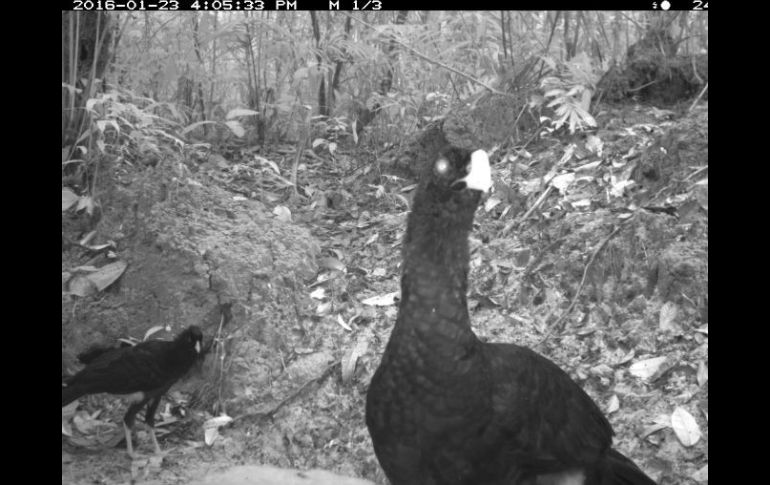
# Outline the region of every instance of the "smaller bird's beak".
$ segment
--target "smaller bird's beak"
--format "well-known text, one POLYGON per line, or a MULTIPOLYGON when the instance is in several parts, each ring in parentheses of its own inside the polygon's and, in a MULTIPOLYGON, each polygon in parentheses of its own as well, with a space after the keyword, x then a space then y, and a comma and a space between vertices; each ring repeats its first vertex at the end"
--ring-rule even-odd
POLYGON ((201 351, 201 343, 200 341, 196 341, 195 345, 195 349, 196 353, 200 353, 201 351))
POLYGON ((470 169, 468 175, 457 182, 465 182, 467 188, 481 191, 486 193, 492 187, 491 170, 487 153, 483 150, 477 150, 471 154, 470 169))

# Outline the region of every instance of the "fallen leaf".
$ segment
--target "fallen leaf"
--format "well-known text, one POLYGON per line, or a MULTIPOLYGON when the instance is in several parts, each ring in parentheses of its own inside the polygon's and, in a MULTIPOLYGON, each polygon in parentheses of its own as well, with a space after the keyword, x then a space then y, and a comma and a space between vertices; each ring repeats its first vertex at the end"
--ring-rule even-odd
POLYGON ((654 420, 654 424, 645 427, 641 433, 641 437, 644 438, 656 432, 670 427, 671 421, 669 416, 665 414, 662 414, 657 416, 654 420))
POLYGON ((62 420, 62 434, 66 436, 71 437, 72 435, 72 430, 69 421, 66 421, 62 420))
POLYGON ((101 424, 101 421, 96 420, 91 417, 88 413, 83 412, 79 412, 73 416, 72 422, 76 429, 82 434, 90 434, 94 428, 101 424))
POLYGON ((352 329, 348 323, 347 324, 339 313, 337 316, 337 321, 340 326, 344 329, 348 331, 352 331, 352 329))
POLYGON ((326 269, 340 271, 344 272, 346 268, 344 264, 338 259, 333 257, 324 257, 318 259, 318 263, 319 267, 326 269))
POLYGON ((697 443, 701 437, 701 432, 694 417, 685 409, 682 407, 677 407, 671 415, 671 425, 677 437, 686 448, 697 443))
POLYGON ((318 316, 322 316, 326 315, 331 312, 332 306, 332 302, 326 302, 318 305, 316 309, 316 313, 318 316))
POLYGON ((93 272, 98 271, 98 268, 94 266, 90 265, 84 265, 73 268, 71 271, 74 272, 93 272))
POLYGON ((606 413, 610 414, 618 410, 620 405, 618 396, 614 393, 610 398, 609 403, 608 401, 606 413))
POLYGON ((322 273, 317 276, 317 277, 315 282, 310 285, 310 287, 316 286, 332 279, 334 277, 328 273, 322 273))
MULTIPOLYGON (((594 135, 588 135, 585 146, 588 150, 600 156, 602 155, 603 145, 602 140, 598 137, 594 135)), ((597 166, 601 162, 593 162, 597 166)), ((586 165, 592 165, 591 163, 586 165)))
POLYGON ((668 300, 661 308, 659 316, 659 328, 664 331, 671 331, 676 329, 674 322, 678 312, 678 307, 676 303, 669 301, 668 300))
POLYGON ((86 276, 95 286, 100 291, 102 291, 108 287, 118 279, 123 273, 127 267, 127 263, 123 261, 119 261, 105 265, 94 272, 86 276))
POLYGON ((386 276, 386 269, 384 268, 379 267, 372 270, 372 276, 378 277, 382 277, 386 276))
POLYGON ((616 177, 613 176, 611 184, 610 194, 616 197, 622 197, 626 190, 634 185, 636 183, 632 180, 615 181, 616 177))
POLYGON ((395 305, 396 299, 400 296, 400 291, 394 292, 368 298, 362 301, 362 304, 366 305, 377 306, 390 306, 395 305))
POLYGON ((552 185, 561 192, 564 193, 569 186, 575 179, 575 173, 566 173, 555 176, 551 181, 551 185, 552 185))
POLYGON ((575 167, 576 172, 577 171, 592 171, 598 167, 601 163, 601 161, 593 161, 577 167, 575 167))
POLYGON ((361 338, 364 336, 359 336, 359 338, 354 346, 346 353, 341 362, 342 383, 348 383, 350 380, 355 370, 358 359, 367 352, 369 343, 368 338, 361 338))
POLYGON ((95 205, 93 199, 89 196, 84 196, 79 198, 76 209, 76 213, 84 209, 86 210, 87 214, 92 215, 93 211, 95 205))
POLYGON ((84 297, 91 294, 95 293, 97 290, 93 282, 92 282, 86 277, 82 275, 77 275, 69 281, 68 289, 69 293, 77 296, 84 297))
POLYGON ((695 198, 702 208, 708 211, 708 178, 700 181, 695 184, 694 191, 695 198))
POLYGON ((325 289, 321 288, 318 288, 311 292, 309 296, 314 299, 320 300, 324 298, 325 296, 325 289))
POLYGON ((291 222, 292 218, 291 210, 284 206, 276 206, 272 212, 276 217, 279 220, 287 222, 291 222))
POLYGON ((224 415, 212 418, 204 422, 203 426, 204 430, 204 440, 207 446, 211 446, 215 442, 219 435, 219 428, 231 422, 232 418, 223 414, 224 415))
POLYGON ((75 414, 75 411, 79 404, 78 400, 74 400, 76 401, 73 401, 67 405, 61 408, 62 410, 62 416, 64 416, 70 418, 75 414))
POLYGON ((691 477, 694 480, 698 482, 708 482, 708 464, 707 464, 692 474, 691 477))
POLYGON ((664 424, 652 424, 654 425, 646 426, 642 431, 642 438, 645 438, 663 429, 665 429, 671 427, 664 424))
POLYGON ((62 407, 62 434, 63 434, 71 438, 72 434, 72 428, 70 422, 74 415, 76 409, 78 405, 78 400, 75 400, 66 406, 62 407))
POLYGON ((485 212, 487 212, 491 211, 491 210, 502 202, 501 200, 495 197, 489 197, 484 204, 484 208, 485 212))
POLYGON ((706 324, 696 329, 695 330, 695 331, 703 334, 708 335, 708 324, 706 324))
POLYGON ((371 235, 364 244, 364 246, 367 246, 375 242, 379 237, 379 233, 375 233, 371 235))
POLYGON ((66 211, 76 203, 78 202, 79 198, 73 191, 67 188, 62 188, 62 212, 66 211))
POLYGON ((96 235, 96 231, 91 231, 82 238, 79 242, 80 245, 88 245, 88 244, 92 238, 96 235))
POLYGON ((617 364, 624 364, 631 361, 635 356, 635 349, 631 348, 628 353, 621 357, 617 364))
POLYGON ((410 203, 408 199, 402 195, 400 194, 393 194, 393 197, 398 200, 404 205, 407 210, 409 209, 410 203))
POLYGON ((143 338, 143 342, 144 341, 148 340, 149 337, 158 332, 164 330, 170 330, 166 326, 162 326, 158 325, 160 326, 154 326, 149 329, 148 329, 143 338))
POLYGON ((666 361, 666 357, 655 357, 635 362, 629 367, 629 372, 636 377, 643 379, 647 379, 656 373, 662 364, 666 361))
POLYGON ((704 361, 700 361, 698 366, 697 377, 698 385, 702 387, 708 380, 708 368, 704 361))
MULTIPOLYGON (((114 248, 115 247, 115 243, 111 241, 109 242, 104 244, 94 245, 87 245, 88 248, 94 251, 100 251, 104 249, 112 247, 114 248)), ((111 252, 108 252, 108 257, 110 258, 114 258, 115 254, 111 252)))

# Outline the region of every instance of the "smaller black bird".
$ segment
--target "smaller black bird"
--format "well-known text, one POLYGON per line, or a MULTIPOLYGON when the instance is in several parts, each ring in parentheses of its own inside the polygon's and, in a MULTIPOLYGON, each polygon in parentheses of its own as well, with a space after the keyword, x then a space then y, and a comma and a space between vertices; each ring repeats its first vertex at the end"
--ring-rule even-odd
POLYGON ((130 343, 122 341, 117 345, 104 345, 96 344, 81 352, 77 355, 77 359, 81 364, 88 365, 97 358, 108 352, 122 348, 129 348, 134 346, 130 343))
POLYGON ((150 434, 157 454, 161 451, 154 432, 154 416, 162 397, 174 383, 186 374, 193 367, 201 352, 203 335, 199 327, 192 325, 182 332, 172 341, 151 340, 127 347, 91 349, 80 355, 78 359, 87 364, 85 368, 72 377, 66 380, 62 388, 62 407, 85 395, 100 393, 107 393, 126 396, 131 403, 124 417, 124 428, 129 456, 134 457, 131 436, 136 414, 147 404, 145 422, 150 426, 150 434))

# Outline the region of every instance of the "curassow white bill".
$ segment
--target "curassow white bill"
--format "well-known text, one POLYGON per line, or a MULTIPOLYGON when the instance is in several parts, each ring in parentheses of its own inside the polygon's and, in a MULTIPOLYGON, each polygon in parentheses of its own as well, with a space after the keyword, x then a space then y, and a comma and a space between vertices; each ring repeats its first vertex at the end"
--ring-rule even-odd
POLYGON ((457 181, 456 183, 465 182, 467 188, 486 192, 492 187, 491 170, 487 153, 483 150, 475 150, 470 157, 470 169, 467 176, 457 181))

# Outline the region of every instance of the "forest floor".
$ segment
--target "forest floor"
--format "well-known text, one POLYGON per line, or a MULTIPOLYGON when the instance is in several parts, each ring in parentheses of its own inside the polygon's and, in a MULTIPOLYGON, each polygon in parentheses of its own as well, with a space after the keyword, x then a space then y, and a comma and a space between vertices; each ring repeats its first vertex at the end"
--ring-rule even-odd
MULTIPOLYGON (((476 228, 472 235, 469 304, 474 331, 485 341, 511 342, 532 347, 564 368, 600 404, 616 431, 615 446, 662 484, 700 484, 708 482, 708 105, 681 116, 652 108, 610 110, 598 118, 603 128, 594 136, 540 142, 539 146, 492 155, 495 189, 476 214, 476 228)), ((365 392, 396 318, 400 274, 400 250, 414 181, 381 174, 369 155, 339 150, 331 163, 329 154, 320 153, 302 163, 300 180, 312 180, 316 195, 303 202, 267 201, 267 211, 290 212, 293 221, 307 228, 323 249, 317 278, 295 289, 315 305, 314 314, 300 330, 290 326, 280 338, 290 349, 289 354, 262 347, 260 354, 272 371, 254 387, 253 404, 206 441, 202 424, 216 416, 193 407, 181 418, 169 402, 185 402, 184 391, 172 391, 159 410, 158 436, 165 455, 129 460, 123 446, 117 447, 125 405, 113 397, 93 396, 63 410, 62 484, 184 484, 232 466, 261 464, 303 469, 322 469, 387 484, 372 449, 364 421, 365 392)), ((224 163, 207 179, 235 195, 243 193, 231 168, 224 163)), ((138 451, 150 453, 149 435, 138 425, 138 451)), ((74 304, 63 300, 63 313, 74 304)))

